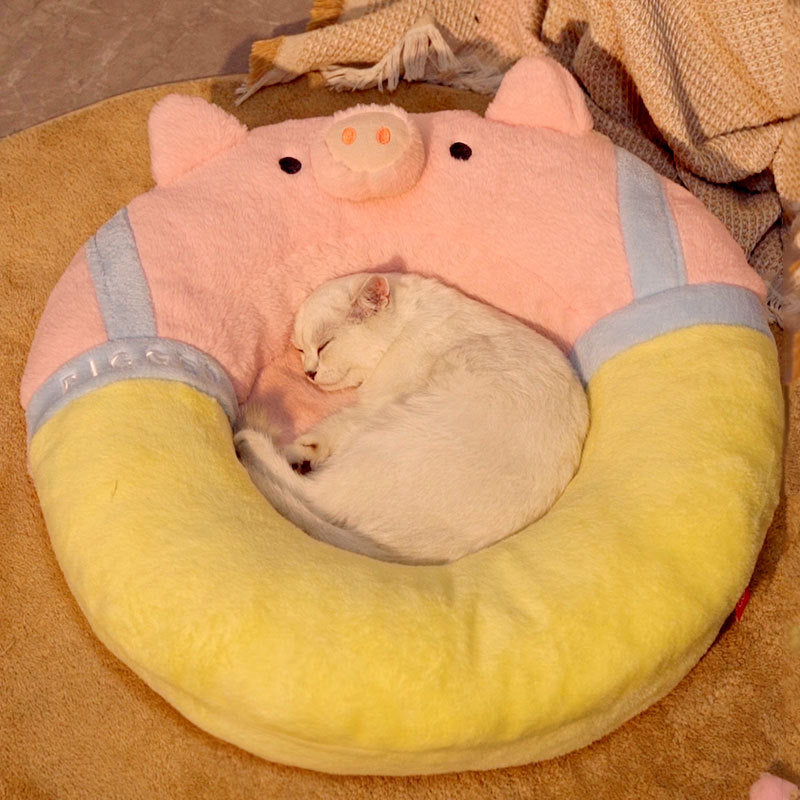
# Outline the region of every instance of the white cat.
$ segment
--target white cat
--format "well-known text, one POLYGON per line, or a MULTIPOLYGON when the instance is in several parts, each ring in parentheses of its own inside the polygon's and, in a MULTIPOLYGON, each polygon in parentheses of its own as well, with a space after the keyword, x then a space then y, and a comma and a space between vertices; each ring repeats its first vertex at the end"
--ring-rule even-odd
POLYGON ((358 403, 326 418, 280 453, 273 442, 269 425, 257 408, 246 409, 234 438, 238 453, 256 485, 280 512, 317 539, 378 558, 416 564, 449 562, 508 536, 541 516, 554 503, 576 471, 588 425, 588 406, 581 384, 559 347, 517 320, 432 279, 412 274, 358 274, 326 282, 312 293, 297 312, 292 343, 301 351, 306 376, 325 392, 358 386, 358 403), (296 468, 301 465, 311 471, 302 475, 296 468))

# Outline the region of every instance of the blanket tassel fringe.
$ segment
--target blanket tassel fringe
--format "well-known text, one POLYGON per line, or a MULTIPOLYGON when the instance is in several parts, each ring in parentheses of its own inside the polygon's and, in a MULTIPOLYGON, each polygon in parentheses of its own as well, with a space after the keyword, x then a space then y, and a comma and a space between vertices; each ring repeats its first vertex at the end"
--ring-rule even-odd
POLYGON ((411 27, 394 47, 389 50, 374 66, 363 68, 336 65, 320 70, 328 85, 337 90, 358 90, 376 87, 383 90, 384 84, 390 92, 396 88, 402 76, 407 81, 425 81, 468 89, 485 94, 496 92, 504 72, 484 64, 474 55, 459 59, 445 40, 432 17, 427 14, 411 27))
MULTIPOLYGON (((425 15, 412 26, 395 45, 375 65, 368 67, 352 67, 344 65, 331 65, 320 70, 327 84, 338 91, 359 90, 375 87, 381 89, 395 90, 402 76, 406 81, 425 81, 486 94, 496 93, 505 70, 484 63, 476 52, 465 53, 460 57, 453 52, 430 15, 425 15)), ((292 80, 298 75, 274 66, 251 85, 244 84, 236 90, 236 105, 239 105, 263 87, 292 80)))

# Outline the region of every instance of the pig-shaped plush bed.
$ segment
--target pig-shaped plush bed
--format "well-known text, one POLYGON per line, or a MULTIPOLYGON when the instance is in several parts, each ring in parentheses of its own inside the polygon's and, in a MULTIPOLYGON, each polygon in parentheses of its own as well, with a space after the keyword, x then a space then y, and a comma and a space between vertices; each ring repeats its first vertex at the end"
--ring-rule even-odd
POLYGON ((234 118, 196 98, 169 96, 154 107, 149 124, 155 188, 135 198, 81 248, 51 295, 33 342, 21 392, 29 426, 29 462, 57 558, 73 592, 99 638, 157 692, 205 730, 272 760, 334 773, 403 774, 489 768, 554 757, 600 738, 671 690, 710 646, 747 584, 778 498, 783 418, 775 349, 763 312, 763 287, 724 228, 695 198, 595 132, 580 90, 565 70, 547 59, 525 59, 509 72, 483 118, 465 110, 409 115, 392 105, 354 108, 331 117, 292 121, 248 131, 234 118), (555 506, 527 530, 449 565, 414 567, 380 562, 312 540, 275 512, 253 486, 234 453, 230 423, 242 403, 284 354, 293 314, 310 290, 333 276, 376 268, 413 271, 438 278, 535 326, 568 352, 588 391, 592 420, 579 471, 555 506))

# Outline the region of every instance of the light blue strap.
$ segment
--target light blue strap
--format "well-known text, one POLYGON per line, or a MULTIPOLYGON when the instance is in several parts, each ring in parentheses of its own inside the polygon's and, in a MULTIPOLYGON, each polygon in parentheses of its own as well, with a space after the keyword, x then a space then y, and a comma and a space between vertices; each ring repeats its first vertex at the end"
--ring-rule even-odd
POLYGON ((93 282, 100 310, 110 340, 140 336, 157 336, 155 316, 148 284, 142 267, 127 211, 124 207, 99 229, 97 233, 85 244, 90 276, 93 282))
POLYGON ((760 299, 752 292, 740 287, 724 284, 699 284, 682 286, 645 297, 602 318, 577 341, 570 355, 570 359, 584 383, 588 383, 592 376, 601 365, 614 356, 634 346, 666 333, 701 324, 725 324, 746 326, 771 336, 760 299))
POLYGON ((633 292, 632 303, 600 319, 575 344, 569 357, 585 384, 602 364, 619 353, 663 334, 699 324, 728 324, 749 327, 771 336, 760 299, 750 290, 727 284, 688 284, 682 244, 660 178, 655 171, 635 156, 620 148, 615 148, 620 222, 633 292))
POLYGON ((680 239, 658 174, 650 167, 635 156, 620 148, 615 146, 617 170, 619 212, 625 250, 629 266, 634 299, 640 298, 686 284, 686 271, 680 239))
POLYGON ((131 379, 159 379, 183 382, 215 398, 233 423, 238 409, 236 395, 224 368, 211 356, 184 342, 158 337, 153 304, 127 211, 124 207, 87 242, 86 249, 89 270, 109 341, 80 354, 64 364, 44 382, 34 394, 26 412, 29 440, 44 422, 76 398, 117 381, 131 379))
POLYGON ((233 423, 238 409, 236 395, 224 368, 211 356, 185 343, 169 339, 150 337, 137 337, 106 342, 72 359, 60 367, 35 393, 26 411, 29 440, 42 424, 76 398, 117 381, 131 379, 160 379, 178 381, 189 385, 215 398, 233 423))

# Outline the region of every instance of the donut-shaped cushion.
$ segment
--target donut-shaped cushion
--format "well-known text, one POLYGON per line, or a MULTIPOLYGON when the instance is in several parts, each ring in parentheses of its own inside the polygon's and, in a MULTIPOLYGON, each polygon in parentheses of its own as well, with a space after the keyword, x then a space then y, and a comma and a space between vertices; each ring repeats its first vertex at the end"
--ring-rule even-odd
MULTIPOLYGON (((353 156, 350 168, 382 173, 365 178, 357 198, 330 194, 313 173, 326 168, 319 142, 342 117, 288 122, 247 133, 234 119, 198 100, 171 97, 155 108, 150 123, 155 189, 135 199, 82 248, 54 291, 38 329, 21 389, 30 432, 29 464, 57 558, 79 604, 100 639, 143 679, 197 725, 258 755, 285 763, 340 773, 409 774, 498 767, 552 757, 597 740, 671 690, 709 647, 748 581, 778 498, 783 419, 775 349, 762 313, 763 289, 722 226, 695 200, 593 131, 578 87, 553 61, 530 58, 512 68, 484 119, 465 111, 412 116, 386 106, 424 146, 425 165, 410 189, 409 169, 378 152, 353 156), (293 312, 315 284, 367 265, 405 268, 438 277, 537 326, 562 345, 586 383, 592 419, 580 469, 558 502, 541 520, 495 545, 449 565, 414 567, 380 562, 310 539, 270 508, 235 458, 230 423, 237 407, 283 351, 293 312)), ((359 137, 369 126, 359 108, 346 121, 359 137)))

